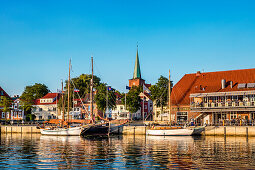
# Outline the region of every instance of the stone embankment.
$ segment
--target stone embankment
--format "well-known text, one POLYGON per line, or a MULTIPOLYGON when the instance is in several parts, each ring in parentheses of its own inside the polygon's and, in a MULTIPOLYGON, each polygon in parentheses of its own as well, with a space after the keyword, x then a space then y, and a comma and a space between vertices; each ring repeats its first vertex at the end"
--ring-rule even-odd
POLYGON ((204 130, 203 135, 208 136, 255 136, 255 126, 208 126, 205 128, 205 132, 204 130))
POLYGON ((40 133, 40 130, 35 127, 37 126, 14 126, 6 125, 2 125, 0 126, 1 132, 2 133, 40 133))

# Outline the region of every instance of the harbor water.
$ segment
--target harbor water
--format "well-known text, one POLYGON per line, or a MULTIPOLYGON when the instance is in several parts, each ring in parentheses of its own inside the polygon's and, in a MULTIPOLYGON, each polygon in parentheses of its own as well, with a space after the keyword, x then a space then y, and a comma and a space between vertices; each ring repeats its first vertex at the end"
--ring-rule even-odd
POLYGON ((210 136, 194 137, 188 136, 184 137, 160 137, 140 135, 134 135, 112 136, 108 138, 90 139, 79 137, 43 136, 39 134, 1 134, 0 159, 0 169, 90 169, 167 169, 193 169, 202 168, 217 169, 221 168, 238 169, 255 169, 255 137, 228 137, 210 136))

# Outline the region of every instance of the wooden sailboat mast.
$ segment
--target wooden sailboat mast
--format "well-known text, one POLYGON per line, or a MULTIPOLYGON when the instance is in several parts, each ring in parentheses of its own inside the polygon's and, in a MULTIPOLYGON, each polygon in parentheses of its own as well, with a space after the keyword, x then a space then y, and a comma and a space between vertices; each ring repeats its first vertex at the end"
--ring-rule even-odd
POLYGON ((64 110, 64 101, 63 88, 63 80, 61 81, 62 87, 61 93, 62 101, 62 121, 65 121, 64 110))
POLYGON ((169 97, 168 101, 169 113, 169 122, 171 126, 171 87, 170 74, 170 68, 169 70, 169 76, 168 89, 168 99, 169 97))
POLYGON ((67 122, 69 122, 69 118, 70 104, 70 74, 71 64, 71 60, 70 58, 69 65, 69 69, 68 82, 68 102, 67 115, 67 122))
POLYGON ((91 103, 90 103, 91 117, 93 122, 93 56, 91 57, 92 67, 92 73, 91 84, 90 89, 91 87, 90 92, 90 99, 91 103))

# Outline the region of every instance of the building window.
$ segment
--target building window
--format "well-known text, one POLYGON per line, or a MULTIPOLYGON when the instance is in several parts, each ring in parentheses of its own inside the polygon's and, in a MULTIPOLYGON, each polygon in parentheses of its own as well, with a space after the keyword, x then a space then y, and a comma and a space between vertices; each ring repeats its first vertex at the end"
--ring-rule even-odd
POLYGON ((39 120, 42 120, 42 116, 39 116, 39 120))
POLYGON ((17 112, 14 112, 14 117, 17 118, 17 112))
POLYGON ((144 109, 147 109, 147 105, 146 106, 145 104, 144 109))
POLYGON ((5 95, 4 94, 2 90, 1 92, 1 96, 5 95))
POLYGON ((53 111, 56 111, 56 107, 53 107, 53 111))
POLYGON ((7 111, 6 116, 7 120, 9 117, 9 113, 7 111))
POLYGON ((51 119, 51 116, 49 114, 48 119, 51 119))
POLYGON ((90 106, 88 106, 88 111, 90 111, 90 106))
POLYGON ((43 111, 42 110, 42 108, 38 108, 39 112, 43 111))
POLYGON ((183 123, 187 122, 188 118, 188 112, 177 112, 177 122, 179 123, 183 123))
POLYGON ((2 118, 5 118, 5 112, 2 112, 2 118))
POLYGON ((20 111, 18 114, 18 118, 22 118, 22 113, 20 111))
POLYGON ((237 117, 237 113, 235 112, 231 112, 230 115, 230 119, 236 119, 237 117))
POLYGON ((76 108, 76 111, 79 111, 79 108, 76 108))

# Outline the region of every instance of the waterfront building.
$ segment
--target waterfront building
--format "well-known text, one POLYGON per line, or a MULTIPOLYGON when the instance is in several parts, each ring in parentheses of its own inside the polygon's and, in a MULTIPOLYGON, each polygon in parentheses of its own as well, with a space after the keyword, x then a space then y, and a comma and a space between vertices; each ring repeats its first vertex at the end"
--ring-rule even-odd
MULTIPOLYGON (((91 105, 90 94, 86 94, 84 98, 80 99, 77 99, 77 103, 76 107, 79 108, 81 116, 80 114, 80 117, 82 119, 89 119, 90 121, 91 117, 91 114, 90 116, 91 110, 91 105)), ((102 117, 104 116, 103 111, 99 110, 96 103, 94 99, 93 101, 93 111, 94 115, 98 115, 98 116, 102 117)), ((93 93, 94 97, 96 95, 96 91, 94 91, 93 93)))
POLYGON ((222 71, 202 73, 200 72, 184 75, 178 83, 173 87, 171 95, 171 111, 174 122, 179 123, 193 122, 201 124, 215 124, 224 125, 222 124, 246 123, 255 120, 255 69, 245 69, 241 70, 222 71))
POLYGON ((112 109, 111 110, 111 119, 115 119, 113 120, 118 119, 116 120, 125 119, 130 119, 131 117, 131 115, 129 111, 127 110, 126 109, 125 103, 124 105, 122 102, 123 95, 122 97, 119 93, 115 93, 116 97, 116 108, 112 109))
POLYGON ((43 97, 35 100, 35 102, 33 106, 32 113, 33 114, 36 116, 35 119, 36 120, 44 120, 60 118, 61 117, 61 113, 59 109, 57 108, 57 104, 60 97, 60 93, 48 93, 43 97))
POLYGON ((12 102, 13 100, 11 107, 11 111, 8 116, 7 114, 6 116, 7 121, 8 119, 13 120, 25 120, 25 116, 24 111, 21 107, 21 102, 19 96, 20 95, 14 95, 16 96, 12 97, 12 102))
POLYGON ((12 102, 10 106, 10 111, 6 112, 4 112, 2 111, 3 107, 1 105, 0 108, 0 119, 3 120, 23 120, 25 119, 24 110, 21 109, 20 104, 20 100, 18 95, 13 97, 10 97, 0 86, 0 99, 1 101, 1 96, 4 96, 10 99, 12 102))
MULTIPOLYGON (((2 111, 3 107, 4 106, 0 106, 0 117, 2 120, 6 119, 7 115, 9 117, 10 112, 6 113, 2 111)), ((1 101, 1 97, 4 96, 10 99, 12 98, 3 90, 5 89, 2 89, 1 85, 0 87, 0 99, 1 101)))

